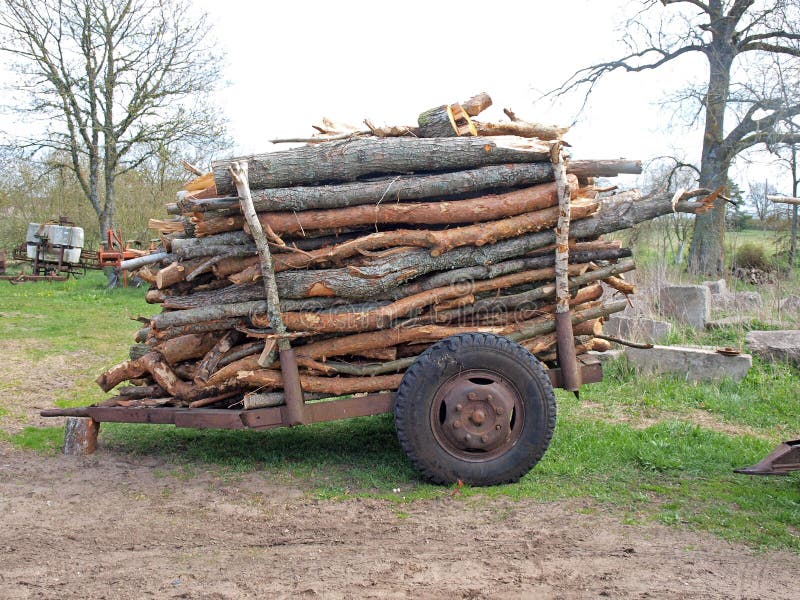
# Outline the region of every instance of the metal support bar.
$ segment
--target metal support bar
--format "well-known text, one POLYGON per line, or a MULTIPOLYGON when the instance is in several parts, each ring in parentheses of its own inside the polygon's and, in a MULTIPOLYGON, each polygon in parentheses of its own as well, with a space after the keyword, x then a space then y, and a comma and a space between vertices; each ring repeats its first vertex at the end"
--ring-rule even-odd
POLYGON ((304 415, 304 399, 295 352, 293 348, 280 349, 279 355, 286 406, 286 424, 292 426, 306 423, 304 415))

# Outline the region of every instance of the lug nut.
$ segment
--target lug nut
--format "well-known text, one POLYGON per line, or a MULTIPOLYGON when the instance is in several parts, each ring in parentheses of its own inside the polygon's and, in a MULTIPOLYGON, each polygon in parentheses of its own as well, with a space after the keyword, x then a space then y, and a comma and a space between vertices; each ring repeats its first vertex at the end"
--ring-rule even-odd
POLYGON ((487 396, 487 402, 492 403, 494 399, 492 395, 490 394, 488 395, 487 396))
POLYGON ((471 436, 469 434, 465 434, 463 437, 463 439, 465 442, 469 442, 471 440, 471 436))
POLYGON ((495 427, 496 430, 498 431, 502 429, 502 426, 499 424, 498 423, 495 427))
POLYGON ((456 413, 457 412, 459 412, 463 410, 463 405, 459 403, 455 406, 456 413))
POLYGON ((460 428, 462 425, 461 421, 459 420, 457 420, 453 422, 452 426, 456 429, 460 428))
POLYGON ((481 440, 484 444, 488 442, 488 437, 487 435, 483 435, 482 437, 481 435, 481 440))
POLYGON ((476 393, 472 392, 469 392, 467 396, 470 401, 476 401, 478 398, 476 393))
POLYGON ((503 407, 498 406, 498 407, 495 408, 495 411, 497 415, 503 415, 505 411, 504 411, 503 407))
POLYGON ((481 425, 484 421, 486 416, 483 410, 477 409, 471 414, 470 419, 475 425, 481 425))

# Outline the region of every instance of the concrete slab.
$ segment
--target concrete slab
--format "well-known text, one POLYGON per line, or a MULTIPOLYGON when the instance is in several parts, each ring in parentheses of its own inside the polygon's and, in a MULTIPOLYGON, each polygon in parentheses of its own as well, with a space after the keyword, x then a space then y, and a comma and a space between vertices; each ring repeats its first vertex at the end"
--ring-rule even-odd
POLYGON ((733 293, 727 292, 728 293, 714 294, 712 297, 712 304, 716 310, 726 310, 745 311, 757 309, 761 306, 762 302, 761 295, 757 292, 737 292, 733 293))
POLYGON ((603 363, 615 360, 621 357, 625 354, 625 349, 621 348, 613 348, 609 350, 604 352, 590 351, 586 354, 588 354, 595 357, 603 363))
POLYGON ((720 279, 715 281, 705 281, 701 284, 708 287, 711 294, 719 294, 727 292, 727 287, 725 279, 720 279))
POLYGON ((661 289, 659 297, 659 310, 661 314, 700 330, 704 328, 705 324, 710 318, 711 293, 708 287, 701 285, 675 285, 673 286, 666 286, 661 289))
POLYGON ((729 379, 738 382, 746 376, 752 364, 752 357, 748 354, 742 354, 734 356, 727 356, 710 349, 684 346, 661 346, 657 345, 650 349, 644 349, 626 348, 626 355, 633 366, 644 373, 662 374, 669 373, 677 374, 691 382, 713 382, 729 379))
POLYGON ((655 320, 639 316, 635 316, 613 315, 603 324, 603 328, 607 335, 638 342, 653 343, 663 340, 672 330, 672 324, 668 322, 655 320))
POLYGON ((753 353, 763 359, 770 361, 786 361, 800 368, 800 330, 778 330, 776 331, 751 331, 747 333, 745 340, 748 347, 753 353))

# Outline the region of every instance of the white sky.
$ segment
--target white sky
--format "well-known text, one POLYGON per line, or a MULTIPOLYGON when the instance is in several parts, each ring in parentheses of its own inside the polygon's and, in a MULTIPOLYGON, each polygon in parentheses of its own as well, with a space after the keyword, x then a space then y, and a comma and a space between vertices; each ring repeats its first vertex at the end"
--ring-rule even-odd
MULTIPOLYGON (((196 0, 211 16, 217 36, 227 53, 229 86, 218 97, 229 118, 231 134, 241 152, 267 151, 269 138, 310 135, 322 116, 359 125, 365 117, 377 123, 414 124, 418 113, 428 108, 465 99, 481 91, 489 92, 496 104, 478 118, 503 120, 502 107, 512 107, 522 118, 556 124, 568 123, 574 118, 577 94, 564 106, 551 107, 547 101, 534 104, 541 92, 552 88, 585 64, 613 56, 618 33, 614 30, 630 2, 576 0, 556 2, 439 2, 412 0, 401 2, 306 1, 254 3, 241 0, 196 0)), ((668 66, 656 75, 611 76, 594 93, 589 110, 568 136, 576 156, 645 158, 671 152, 699 136, 663 135, 669 118, 652 105, 661 95, 663 82, 675 78, 675 68, 668 66)))
MULTIPOLYGON (((571 123, 582 96, 576 93, 554 106, 546 100, 534 103, 543 91, 554 88, 580 67, 619 56, 619 23, 641 4, 636 0, 595 0, 459 2, 424 1, 378 2, 295 0, 276 2, 249 0, 194 0, 195 7, 208 12, 219 49, 226 53, 226 85, 215 98, 227 117, 236 153, 258 153, 286 147, 269 145, 270 138, 312 135, 311 124, 325 117, 358 125, 367 117, 377 124, 414 124, 421 110, 464 99, 486 90, 496 103, 478 119, 503 120, 502 108, 511 107, 521 118, 560 125, 571 123)), ((598 85, 583 116, 566 137, 576 158, 635 158, 646 160, 659 155, 680 155, 690 161, 699 161, 701 131, 669 127, 671 114, 656 102, 702 71, 702 59, 688 57, 650 73, 610 75, 598 85)), ((764 180, 765 168, 749 166, 731 173, 743 184, 748 178, 764 180)), ((14 129, 8 118, 0 115, 0 129, 14 129)))

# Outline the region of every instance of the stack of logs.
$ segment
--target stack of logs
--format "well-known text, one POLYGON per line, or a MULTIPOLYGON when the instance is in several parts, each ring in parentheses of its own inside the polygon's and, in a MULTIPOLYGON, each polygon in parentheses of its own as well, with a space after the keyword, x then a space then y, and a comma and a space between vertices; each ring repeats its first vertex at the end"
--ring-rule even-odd
MULTIPOLYGON (((213 173, 199 174, 167 209, 176 217, 151 224, 161 231, 165 250, 139 261, 138 275, 152 284, 146 299, 163 307, 137 335, 130 359, 104 373, 97 381, 106 392, 129 380, 105 406, 169 406, 253 408, 283 404, 282 375, 275 348, 288 342, 295 349, 305 399, 397 389, 405 370, 431 343, 463 332, 492 332, 516 340, 549 366, 556 361, 555 307, 555 229, 559 216, 558 168, 564 130, 519 120, 510 110, 508 123, 482 124, 470 119, 491 102, 485 95, 421 113, 418 127, 342 128, 327 122, 304 145, 288 150, 213 163, 213 173), (250 202, 267 242, 272 273, 244 215, 250 202), (269 301, 264 280, 277 286, 278 300, 269 301)), ((576 353, 609 348, 600 336, 602 319, 624 308, 633 289, 622 274, 635 268, 629 250, 600 236, 674 210, 706 210, 714 197, 696 200, 700 194, 642 199, 634 192, 611 194, 595 185, 594 178, 641 171, 637 161, 567 161, 566 165, 571 220, 568 270, 576 353)))

